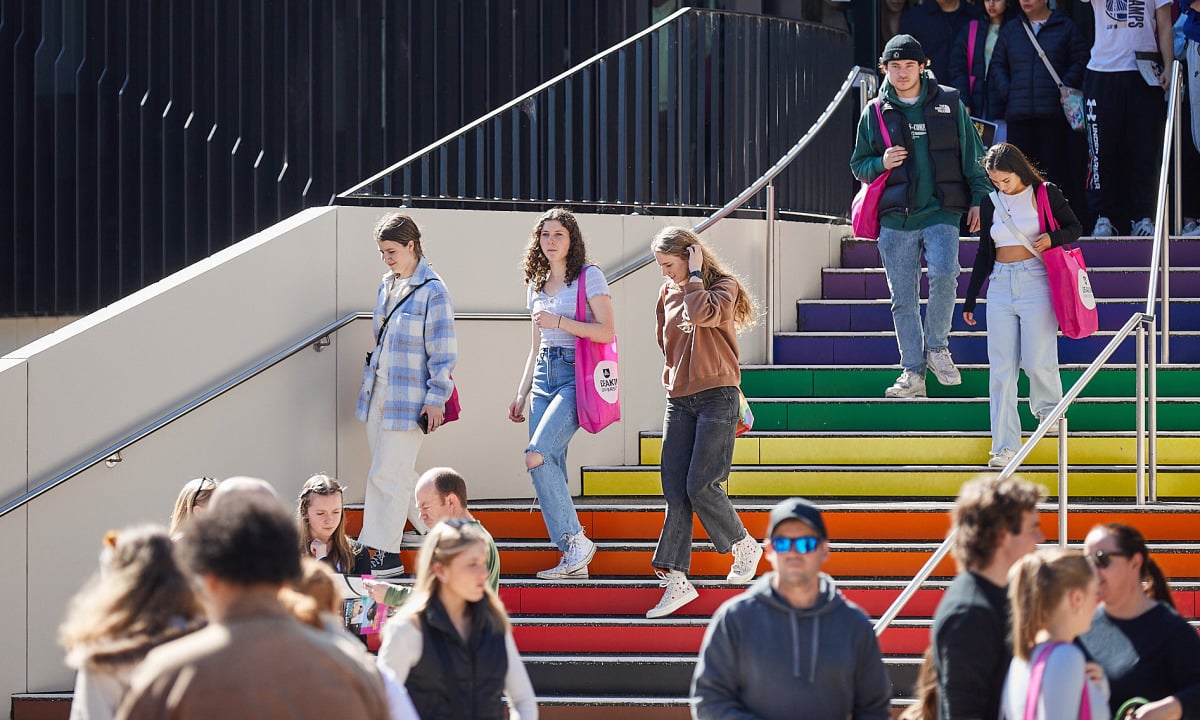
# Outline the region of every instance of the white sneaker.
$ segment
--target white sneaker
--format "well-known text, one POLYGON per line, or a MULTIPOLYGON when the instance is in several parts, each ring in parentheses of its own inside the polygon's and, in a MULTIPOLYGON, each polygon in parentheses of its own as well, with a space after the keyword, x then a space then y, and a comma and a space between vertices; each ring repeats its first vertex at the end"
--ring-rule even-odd
POLYGON ((659 585, 665 588, 665 592, 657 605, 646 613, 646 617, 650 619, 665 617, 675 612, 687 604, 698 598, 698 592, 682 572, 675 570, 664 572, 655 570, 656 574, 663 582, 659 585))
POLYGON ((1101 216, 1097 218, 1091 237, 1114 237, 1116 233, 1115 229, 1108 217, 1101 216))
MULTIPOLYGON (((1057 437, 1059 425, 1056 419, 1050 426, 1044 436, 1045 437, 1057 437)), ((1040 426, 1045 422, 1046 416, 1037 416, 1038 424, 1040 426)))
POLYGON ((885 398, 921 398, 926 397, 926 384, 924 375, 905 369, 894 384, 885 391, 885 398))
POLYGON ((748 584, 753 580, 757 572, 759 561, 763 554, 763 547, 747 532, 746 536, 732 545, 733 563, 727 578, 727 582, 734 584, 748 584))
POLYGON ((425 536, 420 532, 413 530, 408 530, 403 532, 402 539, 402 543, 407 545, 411 544, 420 546, 423 542, 425 536))
POLYGON ((541 579, 585 579, 589 577, 588 566, 596 551, 595 545, 582 531, 567 538, 568 547, 562 556, 558 565, 551 569, 538 572, 537 576, 541 579))
POLYGON ((1005 449, 989 458, 988 465, 990 467, 1002 468, 1006 467, 1009 463, 1016 455, 1016 451, 1009 449, 1005 449))
POLYGON ((1133 236, 1144 237, 1154 236, 1155 232, 1155 228, 1150 218, 1147 217, 1140 220, 1133 224, 1131 233, 1133 236))
POLYGON ((1195 220, 1191 220, 1184 225, 1181 231, 1181 236, 1200 236, 1200 221, 1195 220))
POLYGON ((961 375, 954 363, 948 348, 942 348, 928 351, 926 355, 927 366, 933 373, 939 383, 945 386, 961 385, 961 375))

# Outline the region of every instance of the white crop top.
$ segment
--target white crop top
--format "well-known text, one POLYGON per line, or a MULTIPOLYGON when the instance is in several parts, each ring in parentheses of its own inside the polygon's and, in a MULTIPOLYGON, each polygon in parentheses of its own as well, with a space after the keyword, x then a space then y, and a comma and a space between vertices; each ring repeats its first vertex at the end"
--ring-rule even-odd
MULTIPOLYGON (((1009 214, 1013 223, 1028 239, 1032 243, 1041 233, 1034 197, 1034 187, 1030 185, 1016 195, 1008 195, 998 192, 999 202, 1009 214)), ((1023 242, 1011 232, 1001 218, 1000 207, 994 213, 991 234, 995 247, 1024 246, 1023 242)))

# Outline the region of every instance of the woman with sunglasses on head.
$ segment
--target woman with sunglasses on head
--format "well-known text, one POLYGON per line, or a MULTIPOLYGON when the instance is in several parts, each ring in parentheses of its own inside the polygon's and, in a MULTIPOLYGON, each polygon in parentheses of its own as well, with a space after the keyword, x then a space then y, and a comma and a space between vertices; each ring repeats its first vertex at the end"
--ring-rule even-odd
POLYGON ((1090 626, 1098 603, 1096 574, 1083 554, 1078 549, 1044 548, 1024 556, 1009 571, 1008 595, 1011 609, 1013 658, 1010 663, 1002 693, 1001 720, 1020 720, 1031 717, 1026 708, 1032 708, 1035 720, 1071 720, 1082 717, 1107 718, 1107 685, 1102 674, 1088 668, 1084 653, 1072 642, 1090 626))
POLYGON ((665 358, 662 382, 667 392, 660 470, 667 515, 651 562, 665 589, 660 602, 646 614, 650 619, 670 615, 699 596, 687 577, 691 562, 693 514, 697 515, 718 552, 734 554, 727 581, 736 585, 752 582, 764 549, 746 530, 722 485, 729 475, 740 408, 740 370, 737 334, 755 324, 754 302, 739 279, 725 268, 694 232, 682 227, 666 227, 652 241, 651 248, 665 281, 659 292, 656 313, 656 336, 665 358))
POLYGON ((300 491, 297 514, 301 554, 324 562, 339 573, 358 576, 371 574, 370 557, 365 547, 346 536, 343 508, 343 494, 345 487, 327 475, 317 474, 307 480, 300 491))
POLYGON ((1110 706, 1114 712, 1131 698, 1142 697, 1152 701, 1136 710, 1136 718, 1200 720, 1200 636, 1176 611, 1165 576, 1148 553, 1144 537, 1137 529, 1123 523, 1111 523, 1094 527, 1085 538, 1085 552, 1096 569, 1102 606, 1097 610, 1090 630, 1079 638, 1079 643, 1091 658, 1103 668, 1111 687, 1110 706))
POLYGON ((418 556, 413 593, 384 626, 378 660, 380 671, 406 688, 422 720, 450 720, 499 719, 506 715, 513 720, 537 720, 537 700, 514 640, 509 619, 499 599, 488 583, 487 540, 479 526, 467 519, 454 519, 436 524, 426 538, 418 556), (502 694, 508 697, 509 709, 506 714, 502 694))
POLYGON ((168 533, 173 540, 178 540, 183 534, 186 525, 196 513, 201 512, 207 505, 218 484, 216 479, 208 477, 201 477, 189 481, 179 492, 171 518, 168 533))
POLYGON ((990 193, 980 205, 980 241, 961 316, 970 327, 976 325, 975 304, 985 279, 989 281, 986 310, 991 441, 990 467, 1005 467, 1021 447, 1021 428, 1018 404, 1018 374, 1023 369, 1029 379, 1029 405, 1040 423, 1063 397, 1057 346, 1058 323, 1053 306, 1047 270, 1040 253, 1077 240, 1083 229, 1059 188, 1046 181, 1016 146, 1001 142, 991 147, 980 162, 998 191, 990 193), (1045 218, 1038 208, 1037 196, 1044 186, 1053 218, 1045 218), (1048 230, 1049 219, 1056 220, 1060 229, 1048 230))
POLYGON ((99 574, 80 590, 72 600, 59 633, 60 641, 67 652, 66 665, 78 670, 70 716, 72 720, 105 720, 114 717, 129 686, 131 674, 148 652, 159 645, 189 633, 203 624, 203 609, 189 578, 175 562, 172 538, 159 526, 147 525, 107 533, 103 540, 99 574))
POLYGON ((448 288, 424 256, 420 232, 411 216, 393 212, 380 219, 374 234, 382 262, 387 266, 379 287, 373 321, 375 345, 366 362, 355 416, 366 424, 371 463, 365 490, 363 524, 358 540, 372 550, 372 573, 378 577, 393 577, 405 572, 399 556, 407 520, 418 534, 426 530, 412 499, 418 475, 414 466, 425 434, 435 432, 444 422, 446 405, 455 389, 451 375, 456 362, 457 350, 453 309, 448 288))
POLYGON ((577 220, 571 212, 555 207, 541 216, 528 243, 522 266, 527 290, 527 305, 532 314, 532 337, 530 350, 516 396, 507 410, 511 422, 524 423, 527 397, 529 405, 529 443, 525 450, 525 467, 529 472, 551 541, 562 551, 560 562, 553 568, 537 572, 540 579, 588 579, 588 565, 597 550, 580 523, 568 486, 566 461, 568 444, 579 427, 576 402, 575 359, 576 339, 581 337, 604 344, 613 341, 615 324, 610 292, 600 267, 588 263, 586 246, 577 220), (586 303, 583 320, 577 320, 578 281, 585 281, 586 303))

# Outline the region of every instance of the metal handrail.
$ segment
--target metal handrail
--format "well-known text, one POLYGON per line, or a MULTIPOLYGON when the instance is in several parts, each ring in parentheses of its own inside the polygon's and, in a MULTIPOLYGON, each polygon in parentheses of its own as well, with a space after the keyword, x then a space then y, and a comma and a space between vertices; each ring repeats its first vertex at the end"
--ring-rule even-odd
POLYGON ((345 198, 382 179, 409 163, 467 133, 488 121, 509 111, 570 76, 602 60, 673 22, 678 18, 693 11, 691 7, 684 7, 638 33, 574 66, 472 122, 437 140, 353 187, 338 194, 336 198, 345 198))
MULTIPOLYGON (((765 172, 754 182, 726 204, 693 227, 692 231, 698 234, 706 230, 720 220, 728 216, 765 188, 781 173, 785 170, 804 148, 810 144, 813 138, 828 122, 836 108, 856 84, 872 86, 878 81, 874 71, 860 66, 854 66, 850 71, 845 81, 821 114, 799 140, 765 172)), ((646 255, 625 265, 606 277, 610 285, 622 279, 653 262, 654 258, 651 252, 646 255)))
MULTIPOLYGON (((127 435, 119 440, 0 507, 0 518, 96 465, 113 457, 128 447, 145 438, 186 414, 208 403, 310 346, 319 351, 326 345, 327 337, 357 320, 372 319, 373 313, 360 311, 347 314, 335 321, 319 329, 243 371, 203 392, 191 400, 127 435)), ((530 316, 526 313, 463 312, 455 314, 455 320, 511 321, 516 320, 527 321, 530 316)))
MULTIPOLYGON (((1177 163, 1180 138, 1178 108, 1183 80, 1181 65, 1177 60, 1172 63, 1168 108, 1158 187, 1154 240, 1145 312, 1133 314, 1043 420, 1000 473, 1001 478, 1010 477, 1054 424, 1059 424, 1059 482, 1058 505, 1060 546, 1066 542, 1067 491, 1066 478, 1066 411, 1123 341, 1132 333, 1137 332, 1136 445, 1135 452, 1137 505, 1145 505, 1146 472, 1149 465, 1149 499, 1157 501, 1157 363, 1154 343, 1156 322, 1155 309, 1157 270, 1160 264, 1163 275, 1162 311, 1163 315, 1162 347, 1163 361, 1167 362, 1169 344, 1167 322, 1169 291, 1168 236, 1166 224, 1167 180, 1171 148, 1175 147, 1177 163), (1149 440, 1147 444, 1146 411, 1149 407, 1149 440), (1147 397, 1147 375, 1150 392, 1147 397)), ((874 625, 876 636, 882 634, 949 551, 958 530, 953 527, 943 542, 874 625)), ((1174 195, 1178 215, 1181 192, 1177 167, 1174 195)))

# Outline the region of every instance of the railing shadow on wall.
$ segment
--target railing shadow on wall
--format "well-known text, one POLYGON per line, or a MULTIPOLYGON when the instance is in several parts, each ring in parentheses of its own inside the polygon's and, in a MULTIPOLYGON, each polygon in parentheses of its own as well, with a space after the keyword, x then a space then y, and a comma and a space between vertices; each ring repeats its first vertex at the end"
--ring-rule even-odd
MULTIPOLYGON (((337 196, 338 204, 528 209, 528 204, 565 203, 594 210, 670 212, 675 209, 716 208, 760 177, 817 119, 842 82, 842 69, 852 66, 852 39, 844 31, 802 22, 735 13, 685 8, 437 141, 337 196)), ((780 210, 838 218, 845 214, 853 190, 846 164, 852 145, 856 114, 846 106, 832 125, 844 127, 844 143, 835 138, 810 149, 804 161, 786 169, 776 201, 780 210)), ((765 192, 743 206, 754 211, 766 209, 765 192)))

